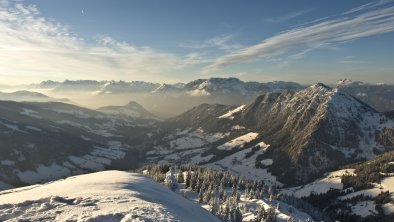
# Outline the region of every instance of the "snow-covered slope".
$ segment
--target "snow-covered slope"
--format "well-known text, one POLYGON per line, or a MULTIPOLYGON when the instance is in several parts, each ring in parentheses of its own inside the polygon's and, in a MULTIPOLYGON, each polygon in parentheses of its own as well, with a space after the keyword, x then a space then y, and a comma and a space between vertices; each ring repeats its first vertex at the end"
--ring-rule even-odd
POLYGON ((154 122, 150 120, 133 120, 105 114, 97 111, 62 103, 33 103, 5 101, 0 101, 0 189, 5 189, 11 185, 17 187, 62 178, 67 176, 107 169, 129 169, 132 165, 137 166, 139 159, 138 150, 133 146, 149 140, 149 136, 154 127, 154 122))
POLYGON ((189 201, 143 175, 130 173, 119 171, 105 171, 84 175, 76 176, 42 185, 37 185, 4 191, 0 193, 0 221, 92 221, 119 221, 123 222, 154 221, 169 221, 214 222, 221 221, 201 207, 189 201))
POLYGON ((280 193, 303 199, 317 206, 329 214, 337 215, 341 221, 394 221, 394 152, 391 151, 380 155, 370 160, 346 166, 343 169, 327 173, 322 177, 312 182, 301 186, 281 189, 280 193))
POLYGON ((344 175, 353 175, 354 169, 342 169, 344 170, 340 170, 332 172, 326 174, 326 176, 311 183, 304 185, 296 187, 288 188, 282 190, 282 194, 283 193, 290 196, 294 196, 298 198, 308 197, 312 194, 324 194, 328 192, 333 189, 341 190, 345 187, 341 181, 341 177, 344 175))

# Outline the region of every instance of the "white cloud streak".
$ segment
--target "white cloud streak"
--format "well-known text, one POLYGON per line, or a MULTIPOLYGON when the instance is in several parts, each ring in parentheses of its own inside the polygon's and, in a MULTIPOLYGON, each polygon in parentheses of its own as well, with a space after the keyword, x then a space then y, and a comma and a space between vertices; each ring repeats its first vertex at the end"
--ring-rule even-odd
POLYGON ((89 43, 74 33, 67 27, 52 20, 42 17, 36 6, 1 0, 0 5, 0 80, 5 81, 37 81, 38 76, 42 79, 111 79, 115 78, 124 79, 160 80, 166 74, 184 65, 184 59, 171 54, 158 51, 148 47, 136 47, 124 42, 117 41, 108 36, 98 36, 97 42, 89 43))
POLYGON ((366 10, 375 8, 380 6, 383 5, 393 2, 393 0, 379 0, 375 1, 372 1, 363 5, 356 7, 342 14, 350 14, 355 13, 366 10))
POLYGON ((287 21, 301 16, 306 14, 310 12, 312 10, 303 10, 299 11, 293 12, 287 15, 279 17, 269 18, 265 19, 266 22, 274 23, 278 23, 287 21))
POLYGON ((232 34, 228 34, 226 35, 222 35, 211 38, 202 42, 192 42, 184 43, 180 44, 180 47, 187 48, 197 49, 201 49, 214 48, 227 51, 241 48, 242 47, 240 44, 234 43, 230 43, 230 41, 234 39, 236 35, 232 34))
POLYGON ((255 45, 237 50, 218 58, 214 63, 204 68, 206 72, 222 69, 231 65, 259 59, 267 59, 282 55, 297 47, 309 48, 315 48, 329 44, 333 44, 361 38, 390 32, 394 31, 394 7, 385 5, 381 2, 380 5, 374 5, 372 10, 368 5, 355 10, 355 12, 341 16, 341 17, 320 22, 306 26, 295 28, 264 40, 260 43, 255 45), (385 7, 377 7, 383 5, 385 7))

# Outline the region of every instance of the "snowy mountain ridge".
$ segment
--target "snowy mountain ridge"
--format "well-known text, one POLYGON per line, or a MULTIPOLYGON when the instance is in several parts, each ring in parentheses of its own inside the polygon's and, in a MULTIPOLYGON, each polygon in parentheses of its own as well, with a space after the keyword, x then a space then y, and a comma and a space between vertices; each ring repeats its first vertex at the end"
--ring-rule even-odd
POLYGON ((168 150, 169 155, 154 155, 155 151, 150 151, 152 161, 161 160, 165 162, 189 161, 219 166, 225 169, 236 169, 238 164, 244 164, 250 156, 238 155, 235 154, 249 148, 249 152, 258 152, 257 143, 269 144, 269 148, 255 156, 249 168, 250 176, 258 175, 252 171, 263 169, 266 173, 257 173, 263 178, 270 178, 274 174, 281 183, 302 183, 317 177, 328 170, 358 160, 368 159, 394 148, 392 132, 394 127, 393 119, 375 110, 361 101, 334 88, 319 83, 299 91, 287 91, 263 94, 245 106, 225 106, 205 104, 194 108, 183 114, 170 120, 167 124, 175 129, 174 133, 170 133, 155 147, 161 151, 168 150), (250 133, 256 135, 253 139, 238 143, 231 149, 222 149, 224 144, 233 144, 237 137, 242 138, 250 133), (194 142, 186 149, 181 145, 175 147, 165 145, 173 141, 194 142), (219 162, 230 155, 237 159, 233 164, 219 162), (219 134, 224 136, 212 142, 205 142, 207 138, 219 134), (186 130, 186 134, 180 135, 176 132, 186 130))

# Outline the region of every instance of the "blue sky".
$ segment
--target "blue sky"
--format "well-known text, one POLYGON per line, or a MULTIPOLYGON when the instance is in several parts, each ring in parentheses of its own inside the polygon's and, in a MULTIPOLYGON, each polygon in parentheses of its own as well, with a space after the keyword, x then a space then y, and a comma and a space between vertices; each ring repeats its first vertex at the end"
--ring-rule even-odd
POLYGON ((195 1, 173 0, 160 1, 146 0, 62 0, 50 1, 46 0, 22 1, 0 0, 0 27, 2 31, 0 38, 0 82, 10 84, 36 82, 48 79, 56 80, 73 79, 91 79, 138 80, 158 82, 184 82, 199 78, 234 76, 244 80, 252 80, 264 82, 278 80, 295 81, 303 83, 325 82, 332 83, 343 78, 373 82, 394 83, 394 2, 389 0, 365 1, 281 1, 203 0, 195 1))

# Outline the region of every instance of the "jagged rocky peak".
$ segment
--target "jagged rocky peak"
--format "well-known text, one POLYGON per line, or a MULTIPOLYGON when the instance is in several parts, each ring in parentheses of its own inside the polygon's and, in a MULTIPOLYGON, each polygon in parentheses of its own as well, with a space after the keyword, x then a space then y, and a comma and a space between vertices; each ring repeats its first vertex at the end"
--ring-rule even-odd
POLYGON ((168 94, 172 94, 183 93, 185 89, 183 84, 180 83, 172 84, 163 83, 157 87, 150 93, 158 95, 161 94, 165 95, 168 94))
POLYGON ((326 96, 330 94, 334 93, 333 88, 325 84, 321 83, 317 83, 315 84, 310 86, 305 89, 300 91, 299 94, 305 95, 322 96, 326 96))
POLYGON ((317 88, 329 90, 333 89, 329 86, 323 83, 319 82, 317 83, 313 85, 312 84, 312 88, 317 88))

